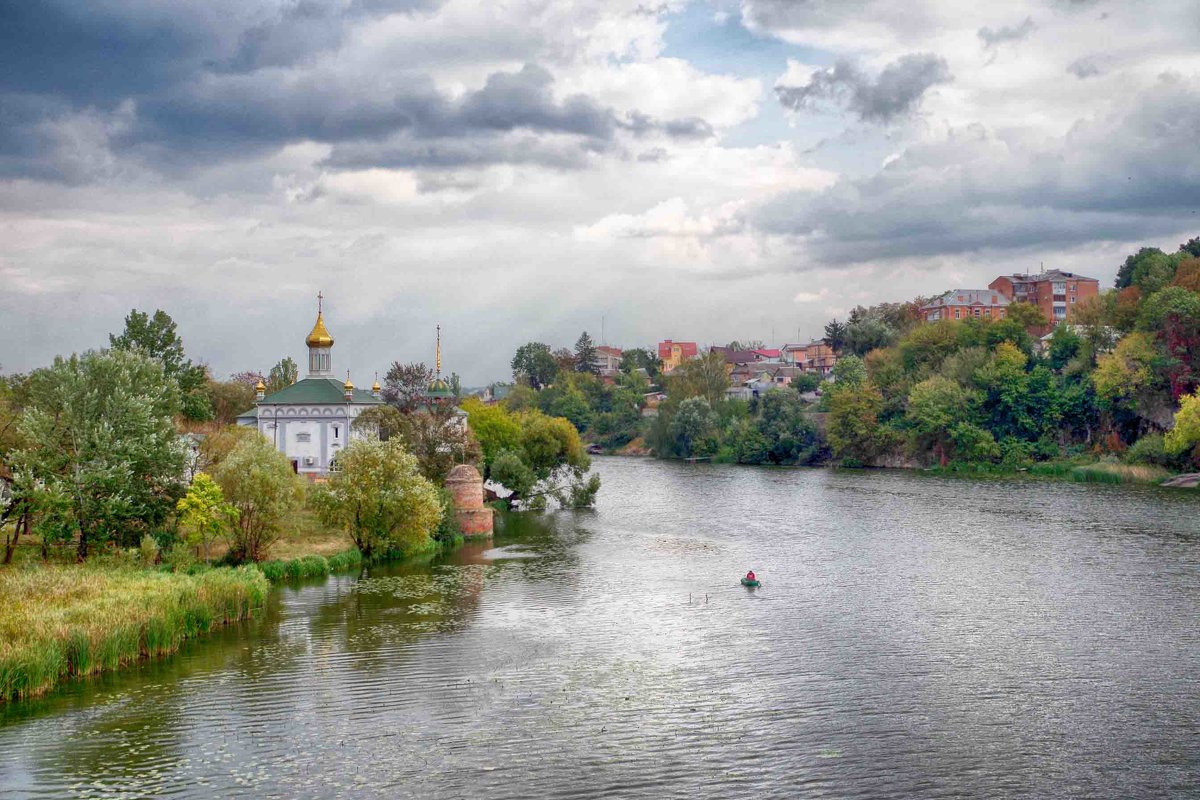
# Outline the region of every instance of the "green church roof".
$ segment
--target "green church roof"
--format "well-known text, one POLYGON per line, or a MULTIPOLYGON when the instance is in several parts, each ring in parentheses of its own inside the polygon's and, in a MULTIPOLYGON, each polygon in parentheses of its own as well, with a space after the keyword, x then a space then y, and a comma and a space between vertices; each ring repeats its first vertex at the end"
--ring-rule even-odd
MULTIPOLYGON (((306 378, 276 392, 266 395, 263 400, 257 401, 258 405, 297 405, 342 404, 346 402, 343 382, 330 378, 306 378)), ((384 402, 366 390, 354 388, 351 402, 357 404, 379 405, 384 402)), ((243 418, 251 418, 257 416, 257 406, 239 416, 243 418)))

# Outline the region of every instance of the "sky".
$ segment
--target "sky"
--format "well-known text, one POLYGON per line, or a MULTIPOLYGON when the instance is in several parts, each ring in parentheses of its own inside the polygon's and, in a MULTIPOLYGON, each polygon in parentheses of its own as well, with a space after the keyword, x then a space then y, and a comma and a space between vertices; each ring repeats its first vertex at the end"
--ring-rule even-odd
POLYGON ((322 291, 336 369, 363 385, 395 360, 433 362, 435 325, 443 325, 443 365, 471 386, 506 378, 514 349, 530 340, 571 347, 582 330, 613 346, 650 346, 664 338, 714 344, 755 338, 774 344, 820 336, 826 321, 856 306, 982 286, 1004 272, 1059 268, 1110 281, 1126 255, 1147 244, 1171 250, 1200 232, 1200 9, 1195 0, 1011 0, 1002 4, 934 0, 522 0, 213 0, 185 5, 145 0, 0 0, 0 371, 28 371, 62 354, 104 346, 130 309, 165 309, 177 322, 189 355, 221 378, 239 370, 266 370, 286 354, 305 364, 303 343, 322 291))

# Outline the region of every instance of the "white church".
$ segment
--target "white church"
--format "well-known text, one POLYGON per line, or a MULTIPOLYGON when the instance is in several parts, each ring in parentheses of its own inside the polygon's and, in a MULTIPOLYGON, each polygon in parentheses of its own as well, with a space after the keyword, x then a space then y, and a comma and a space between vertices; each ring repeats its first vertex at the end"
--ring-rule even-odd
POLYGON ((382 405, 381 388, 377 380, 369 392, 354 387, 348 376, 345 382, 335 379, 332 371, 331 352, 334 342, 323 321, 322 296, 318 294, 318 314, 314 327, 305 340, 308 350, 308 373, 306 377, 277 392, 266 394, 264 383, 258 382, 256 406, 237 418, 238 425, 253 426, 289 458, 296 473, 312 478, 326 476, 340 451, 348 445, 353 420, 366 409, 382 405))

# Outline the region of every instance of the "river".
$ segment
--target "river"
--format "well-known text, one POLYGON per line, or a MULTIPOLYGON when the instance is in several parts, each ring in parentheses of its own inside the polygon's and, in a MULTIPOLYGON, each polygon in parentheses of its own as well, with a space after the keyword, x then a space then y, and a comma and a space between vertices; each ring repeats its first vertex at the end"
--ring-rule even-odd
POLYGON ((745 797, 883 798, 892 797, 1180 797, 1200 794, 1200 495, 1150 488, 1007 480, 975 481, 912 473, 750 468, 597 458, 604 485, 596 511, 508 516, 490 545, 469 545, 432 563, 392 566, 278 591, 260 618, 190 643, 172 658, 66 686, 45 698, 0 709, 0 797, 9 798, 118 797, 394 798, 745 797), (737 583, 749 567, 764 581, 754 592, 737 583))

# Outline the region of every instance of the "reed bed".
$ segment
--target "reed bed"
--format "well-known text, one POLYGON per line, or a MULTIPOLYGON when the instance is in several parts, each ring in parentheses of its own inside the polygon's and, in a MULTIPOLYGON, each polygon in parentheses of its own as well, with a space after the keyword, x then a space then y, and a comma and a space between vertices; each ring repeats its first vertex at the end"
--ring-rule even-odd
POLYGON ((277 560, 260 563, 260 568, 266 577, 273 583, 284 581, 327 576, 331 574, 360 568, 363 560, 361 553, 355 547, 326 557, 319 555, 309 555, 287 560, 277 560))
POLYGON ((1163 467, 1152 465, 1138 465, 1102 462, 1094 464, 1075 467, 1070 473, 1071 480, 1094 483, 1159 483, 1170 476, 1170 472, 1163 467))
POLYGON ((0 702, 40 694, 66 678, 112 670, 143 658, 159 657, 176 651, 183 640, 207 632, 215 626, 243 619, 264 604, 270 585, 261 571, 255 566, 213 569, 192 575, 124 567, 50 564, 0 569, 0 702))

